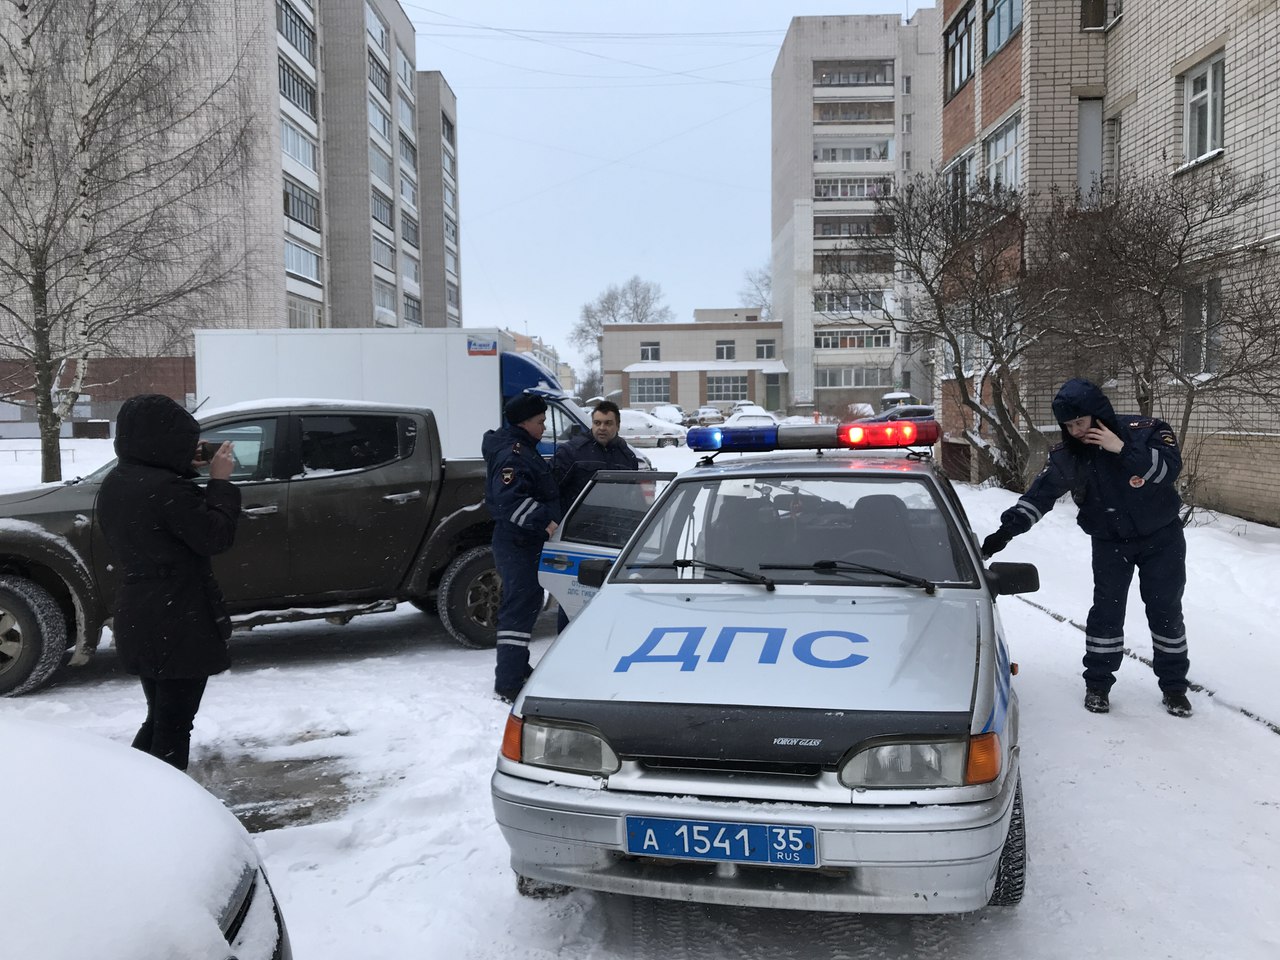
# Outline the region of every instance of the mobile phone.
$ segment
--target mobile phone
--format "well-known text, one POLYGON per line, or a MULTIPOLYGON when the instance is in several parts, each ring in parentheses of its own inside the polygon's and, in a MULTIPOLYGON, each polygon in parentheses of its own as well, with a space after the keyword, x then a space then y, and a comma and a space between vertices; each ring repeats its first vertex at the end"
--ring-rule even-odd
POLYGON ((221 444, 216 442, 200 441, 198 446, 199 456, 199 460, 206 463, 211 462, 214 456, 220 448, 221 444))

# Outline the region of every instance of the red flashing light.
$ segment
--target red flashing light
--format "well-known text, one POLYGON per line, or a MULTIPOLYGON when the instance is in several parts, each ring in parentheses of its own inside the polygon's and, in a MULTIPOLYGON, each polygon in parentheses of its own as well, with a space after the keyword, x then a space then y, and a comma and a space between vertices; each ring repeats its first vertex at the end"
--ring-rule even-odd
POLYGON ((939 434, 937 421, 902 421, 844 424, 839 427, 837 437, 841 446, 853 448, 876 449, 931 445, 937 441, 939 434))

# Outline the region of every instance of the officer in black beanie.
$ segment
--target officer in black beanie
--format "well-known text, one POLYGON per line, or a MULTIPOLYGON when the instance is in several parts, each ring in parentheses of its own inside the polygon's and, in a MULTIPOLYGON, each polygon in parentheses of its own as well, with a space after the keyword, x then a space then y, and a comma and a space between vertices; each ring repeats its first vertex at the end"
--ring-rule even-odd
POLYGON ((487 467, 486 504, 495 522, 492 543, 495 566, 502 582, 502 596, 497 617, 497 655, 494 692, 505 701, 515 700, 529 675, 529 641, 542 604, 542 593, 537 574, 542 545, 554 532, 562 516, 558 486, 548 465, 536 448, 545 430, 547 404, 542 397, 524 392, 511 399, 504 408, 505 426, 485 433, 481 447, 487 467))

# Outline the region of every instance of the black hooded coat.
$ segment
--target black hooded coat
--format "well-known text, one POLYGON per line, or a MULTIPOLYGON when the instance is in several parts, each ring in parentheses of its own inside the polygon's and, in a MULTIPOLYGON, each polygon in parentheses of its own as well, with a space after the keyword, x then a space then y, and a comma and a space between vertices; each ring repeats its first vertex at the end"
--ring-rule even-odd
POLYGON ((112 625, 115 647, 127 672, 154 679, 197 679, 221 672, 230 666, 227 642, 231 625, 208 558, 228 550, 233 545, 240 504, 240 490, 229 481, 210 479, 205 488, 191 481, 198 475, 191 467, 199 437, 199 427, 192 415, 167 396, 145 395, 128 399, 118 414, 115 449, 120 461, 104 480, 97 502, 97 513, 120 580, 112 625))

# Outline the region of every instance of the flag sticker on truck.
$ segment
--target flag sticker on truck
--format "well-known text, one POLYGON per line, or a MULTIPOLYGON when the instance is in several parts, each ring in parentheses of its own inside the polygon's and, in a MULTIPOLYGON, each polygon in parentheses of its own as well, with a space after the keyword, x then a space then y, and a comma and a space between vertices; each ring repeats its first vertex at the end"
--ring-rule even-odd
POLYGON ((467 352, 469 356, 496 356, 498 351, 497 339, 490 339, 474 338, 468 337, 467 342, 467 352))

